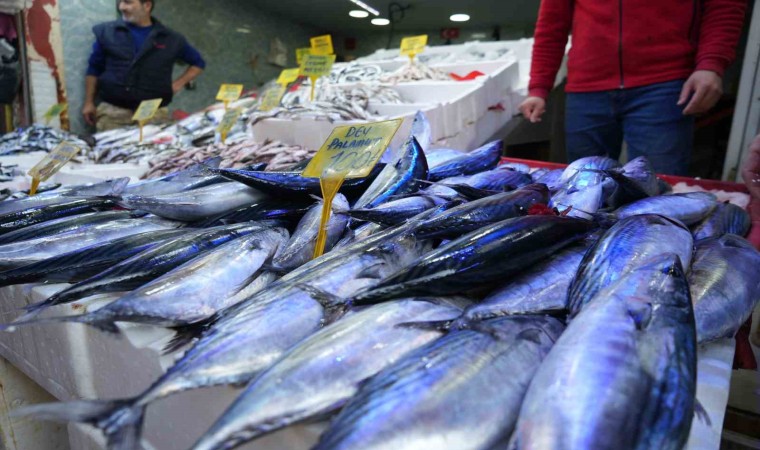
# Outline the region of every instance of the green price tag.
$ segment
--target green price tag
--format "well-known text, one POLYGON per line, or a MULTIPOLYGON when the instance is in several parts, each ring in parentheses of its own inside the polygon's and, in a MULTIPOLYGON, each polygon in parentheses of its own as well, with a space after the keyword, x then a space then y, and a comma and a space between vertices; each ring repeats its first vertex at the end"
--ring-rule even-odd
POLYGON ((277 80, 277 83, 281 85, 287 85, 296 81, 300 75, 300 68, 295 68, 291 69, 287 69, 283 70, 277 80))
POLYGON ((311 48, 300 48, 296 49, 296 57, 297 65, 301 66, 304 56, 310 54, 311 54, 312 50, 311 48))
POLYGON ((146 122, 152 118, 161 106, 162 99, 154 99, 142 101, 133 115, 132 120, 142 123, 146 122))
POLYGON ((67 110, 69 104, 65 103, 61 103, 54 105, 45 113, 44 117, 46 124, 49 124, 55 117, 60 116, 63 112, 67 110))
POLYGON ((279 106, 284 95, 286 91, 286 86, 278 85, 267 90, 262 97, 261 103, 258 110, 264 111, 268 111, 279 106))
POLYGON ((56 173, 78 153, 81 151, 81 148, 69 142, 64 141, 60 144, 47 155, 37 164, 29 170, 28 174, 34 179, 41 181, 45 181, 56 173))
POLYGON ((216 99, 226 103, 233 102, 239 99, 242 93, 243 89, 243 84, 222 84, 217 94, 216 99))
POLYGON ((421 35, 408 37, 403 38, 401 42, 401 54, 409 56, 410 58, 414 58, 414 57, 422 52, 427 44, 428 39, 428 35, 421 35))
POLYGON ((336 174, 340 174, 347 178, 357 178, 366 177, 375 165, 402 123, 404 119, 394 119, 394 120, 356 125, 348 125, 336 127, 303 172, 302 176, 312 178, 321 177, 326 170, 336 174))
POLYGON ((323 36, 312 37, 310 40, 312 53, 318 55, 331 55, 334 53, 332 40, 331 35, 321 35, 323 36))

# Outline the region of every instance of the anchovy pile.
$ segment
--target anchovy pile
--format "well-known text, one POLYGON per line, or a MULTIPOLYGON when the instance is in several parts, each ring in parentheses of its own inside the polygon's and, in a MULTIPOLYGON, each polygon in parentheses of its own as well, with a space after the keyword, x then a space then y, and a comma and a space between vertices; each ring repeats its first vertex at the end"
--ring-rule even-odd
POLYGON ((439 69, 434 68, 420 62, 413 62, 403 66, 394 72, 383 76, 379 79, 383 83, 388 83, 395 84, 409 82, 430 80, 428 81, 451 81, 451 76, 447 73, 439 69))
POLYGON ((221 144, 214 144, 201 148, 194 147, 176 151, 163 153, 149 161, 150 169, 142 176, 149 179, 164 176, 170 173, 187 169, 210 158, 221 157, 220 168, 240 168, 256 164, 265 163, 268 170, 282 170, 313 156, 315 151, 277 141, 268 141, 261 143, 247 140, 229 145, 221 144))
POLYGON ((191 447, 196 450, 227 450, 292 425, 333 417, 313 449, 567 449, 680 449, 685 445, 696 410, 697 344, 735 335, 760 299, 759 252, 743 239, 749 224, 746 211, 719 203, 708 194, 665 194, 646 159, 635 160, 623 166, 602 157, 586 158, 556 172, 499 164, 501 143, 489 143, 468 153, 451 149, 429 149, 429 126, 419 113, 404 145, 366 179, 347 179, 331 207, 324 255, 313 259, 322 208, 319 180, 301 177, 302 163, 281 171, 262 171, 260 167, 219 169, 219 156, 134 185, 122 181, 64 188, 33 197, 0 202, 0 286, 47 281, 69 284, 41 303, 28 305, 25 312, 2 329, 64 322, 120 335, 122 322, 170 327, 177 332, 165 351, 184 350, 169 369, 148 388, 132 398, 32 405, 14 413, 49 420, 83 422, 102 430, 111 449, 139 448, 147 409, 155 402, 181 392, 219 385, 245 385, 238 398, 191 447), (77 315, 51 316, 51 307, 109 293, 114 296, 105 306, 77 315))
POLYGON ((368 83, 378 81, 384 72, 382 68, 376 65, 359 64, 354 62, 340 67, 334 67, 329 77, 330 84, 368 83))
POLYGON ((80 147, 86 155, 90 149, 90 145, 78 136, 56 128, 36 124, 25 128, 21 128, 9 133, 0 136, 0 155, 7 155, 40 151, 48 152, 52 150, 61 143, 65 141, 70 142, 80 147))

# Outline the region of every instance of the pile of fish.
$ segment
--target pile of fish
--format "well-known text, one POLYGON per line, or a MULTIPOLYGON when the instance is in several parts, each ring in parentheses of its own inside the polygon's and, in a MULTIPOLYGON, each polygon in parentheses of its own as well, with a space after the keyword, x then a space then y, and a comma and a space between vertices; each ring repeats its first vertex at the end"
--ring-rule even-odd
POLYGON ((21 128, 9 133, 0 136, 0 155, 5 155, 18 154, 41 151, 48 152, 52 150, 64 141, 70 142, 80 147, 85 153, 89 151, 90 145, 78 136, 56 128, 36 124, 25 128, 21 128))
POLYGON ((380 66, 368 64, 359 64, 354 62, 346 65, 338 65, 334 66, 329 77, 330 84, 345 84, 362 83, 377 82, 384 72, 380 66))
POLYGON ((201 148, 193 147, 172 152, 164 152, 149 161, 150 168, 143 177, 148 179, 165 176, 171 173, 184 170, 211 158, 221 157, 220 168, 240 168, 256 164, 266 164, 267 170, 282 170, 313 156, 315 151, 277 141, 267 141, 263 143, 258 143, 248 140, 231 144, 214 144, 201 148))
POLYGON ((112 449, 139 449, 146 411, 154 402, 184 391, 219 385, 245 385, 238 398, 192 446, 194 450, 229 449, 291 425, 333 418, 314 449, 518 448, 679 449, 686 442, 695 412, 697 345, 733 335, 760 299, 759 254, 743 237, 750 225, 745 210, 717 202, 708 194, 668 194, 643 158, 622 166, 604 158, 587 158, 558 171, 534 170, 519 164, 498 166, 502 148, 496 141, 468 153, 453 149, 430 149, 430 129, 423 116, 418 114, 407 142, 387 164, 381 165, 366 179, 347 179, 331 208, 325 254, 312 260, 321 208, 319 181, 301 177, 302 164, 283 171, 217 169, 209 162, 132 185, 121 181, 65 188, 34 197, 0 203, 1 285, 48 281, 71 283, 41 303, 32 304, 4 330, 66 322, 119 336, 121 322, 170 327, 177 332, 165 350, 181 350, 172 366, 145 391, 132 398, 31 405, 14 413, 48 420, 84 422, 101 429, 112 449), (113 301, 80 315, 54 316, 48 308, 111 292, 113 301))
POLYGON ((420 62, 410 62, 392 73, 384 75, 380 79, 381 82, 394 84, 418 81, 451 81, 451 76, 447 73, 439 69, 434 68, 420 62))

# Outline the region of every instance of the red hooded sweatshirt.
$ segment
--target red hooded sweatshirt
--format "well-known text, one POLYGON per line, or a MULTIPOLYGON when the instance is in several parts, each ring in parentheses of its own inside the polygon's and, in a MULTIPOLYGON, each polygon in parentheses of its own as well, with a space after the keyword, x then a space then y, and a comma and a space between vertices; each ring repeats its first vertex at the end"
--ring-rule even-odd
POLYGON ((661 82, 688 78, 694 70, 711 70, 722 76, 725 69, 735 58, 735 50, 743 23, 747 0, 542 0, 536 27, 528 95, 546 98, 552 87, 564 54, 568 34, 572 32, 572 45, 568 58, 568 75, 567 92, 588 92, 637 87, 661 82))

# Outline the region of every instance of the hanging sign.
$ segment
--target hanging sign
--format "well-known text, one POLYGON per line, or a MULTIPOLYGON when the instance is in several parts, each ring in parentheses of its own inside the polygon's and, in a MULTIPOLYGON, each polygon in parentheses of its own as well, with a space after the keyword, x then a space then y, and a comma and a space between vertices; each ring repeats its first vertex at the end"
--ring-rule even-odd
POLYGON ((30 190, 30 195, 35 195, 41 181, 45 181, 57 172, 78 153, 81 151, 81 148, 70 142, 64 141, 57 146, 37 164, 29 170, 28 175, 32 176, 32 184, 30 190))
POLYGON ((349 125, 336 127, 303 172, 302 176, 309 178, 319 178, 324 201, 319 232, 313 257, 320 257, 324 252, 327 234, 326 228, 330 217, 333 199, 346 178, 361 178, 367 176, 380 158, 403 121, 403 119, 396 119, 387 121, 371 123, 360 125, 349 125))
POLYGON ((333 45, 331 35, 321 35, 323 36, 312 37, 310 40, 312 53, 318 55, 330 55, 334 54, 333 45))
POLYGON ((59 116, 68 109, 68 103, 60 103, 54 105, 44 114, 44 119, 47 126, 54 118, 59 116))

